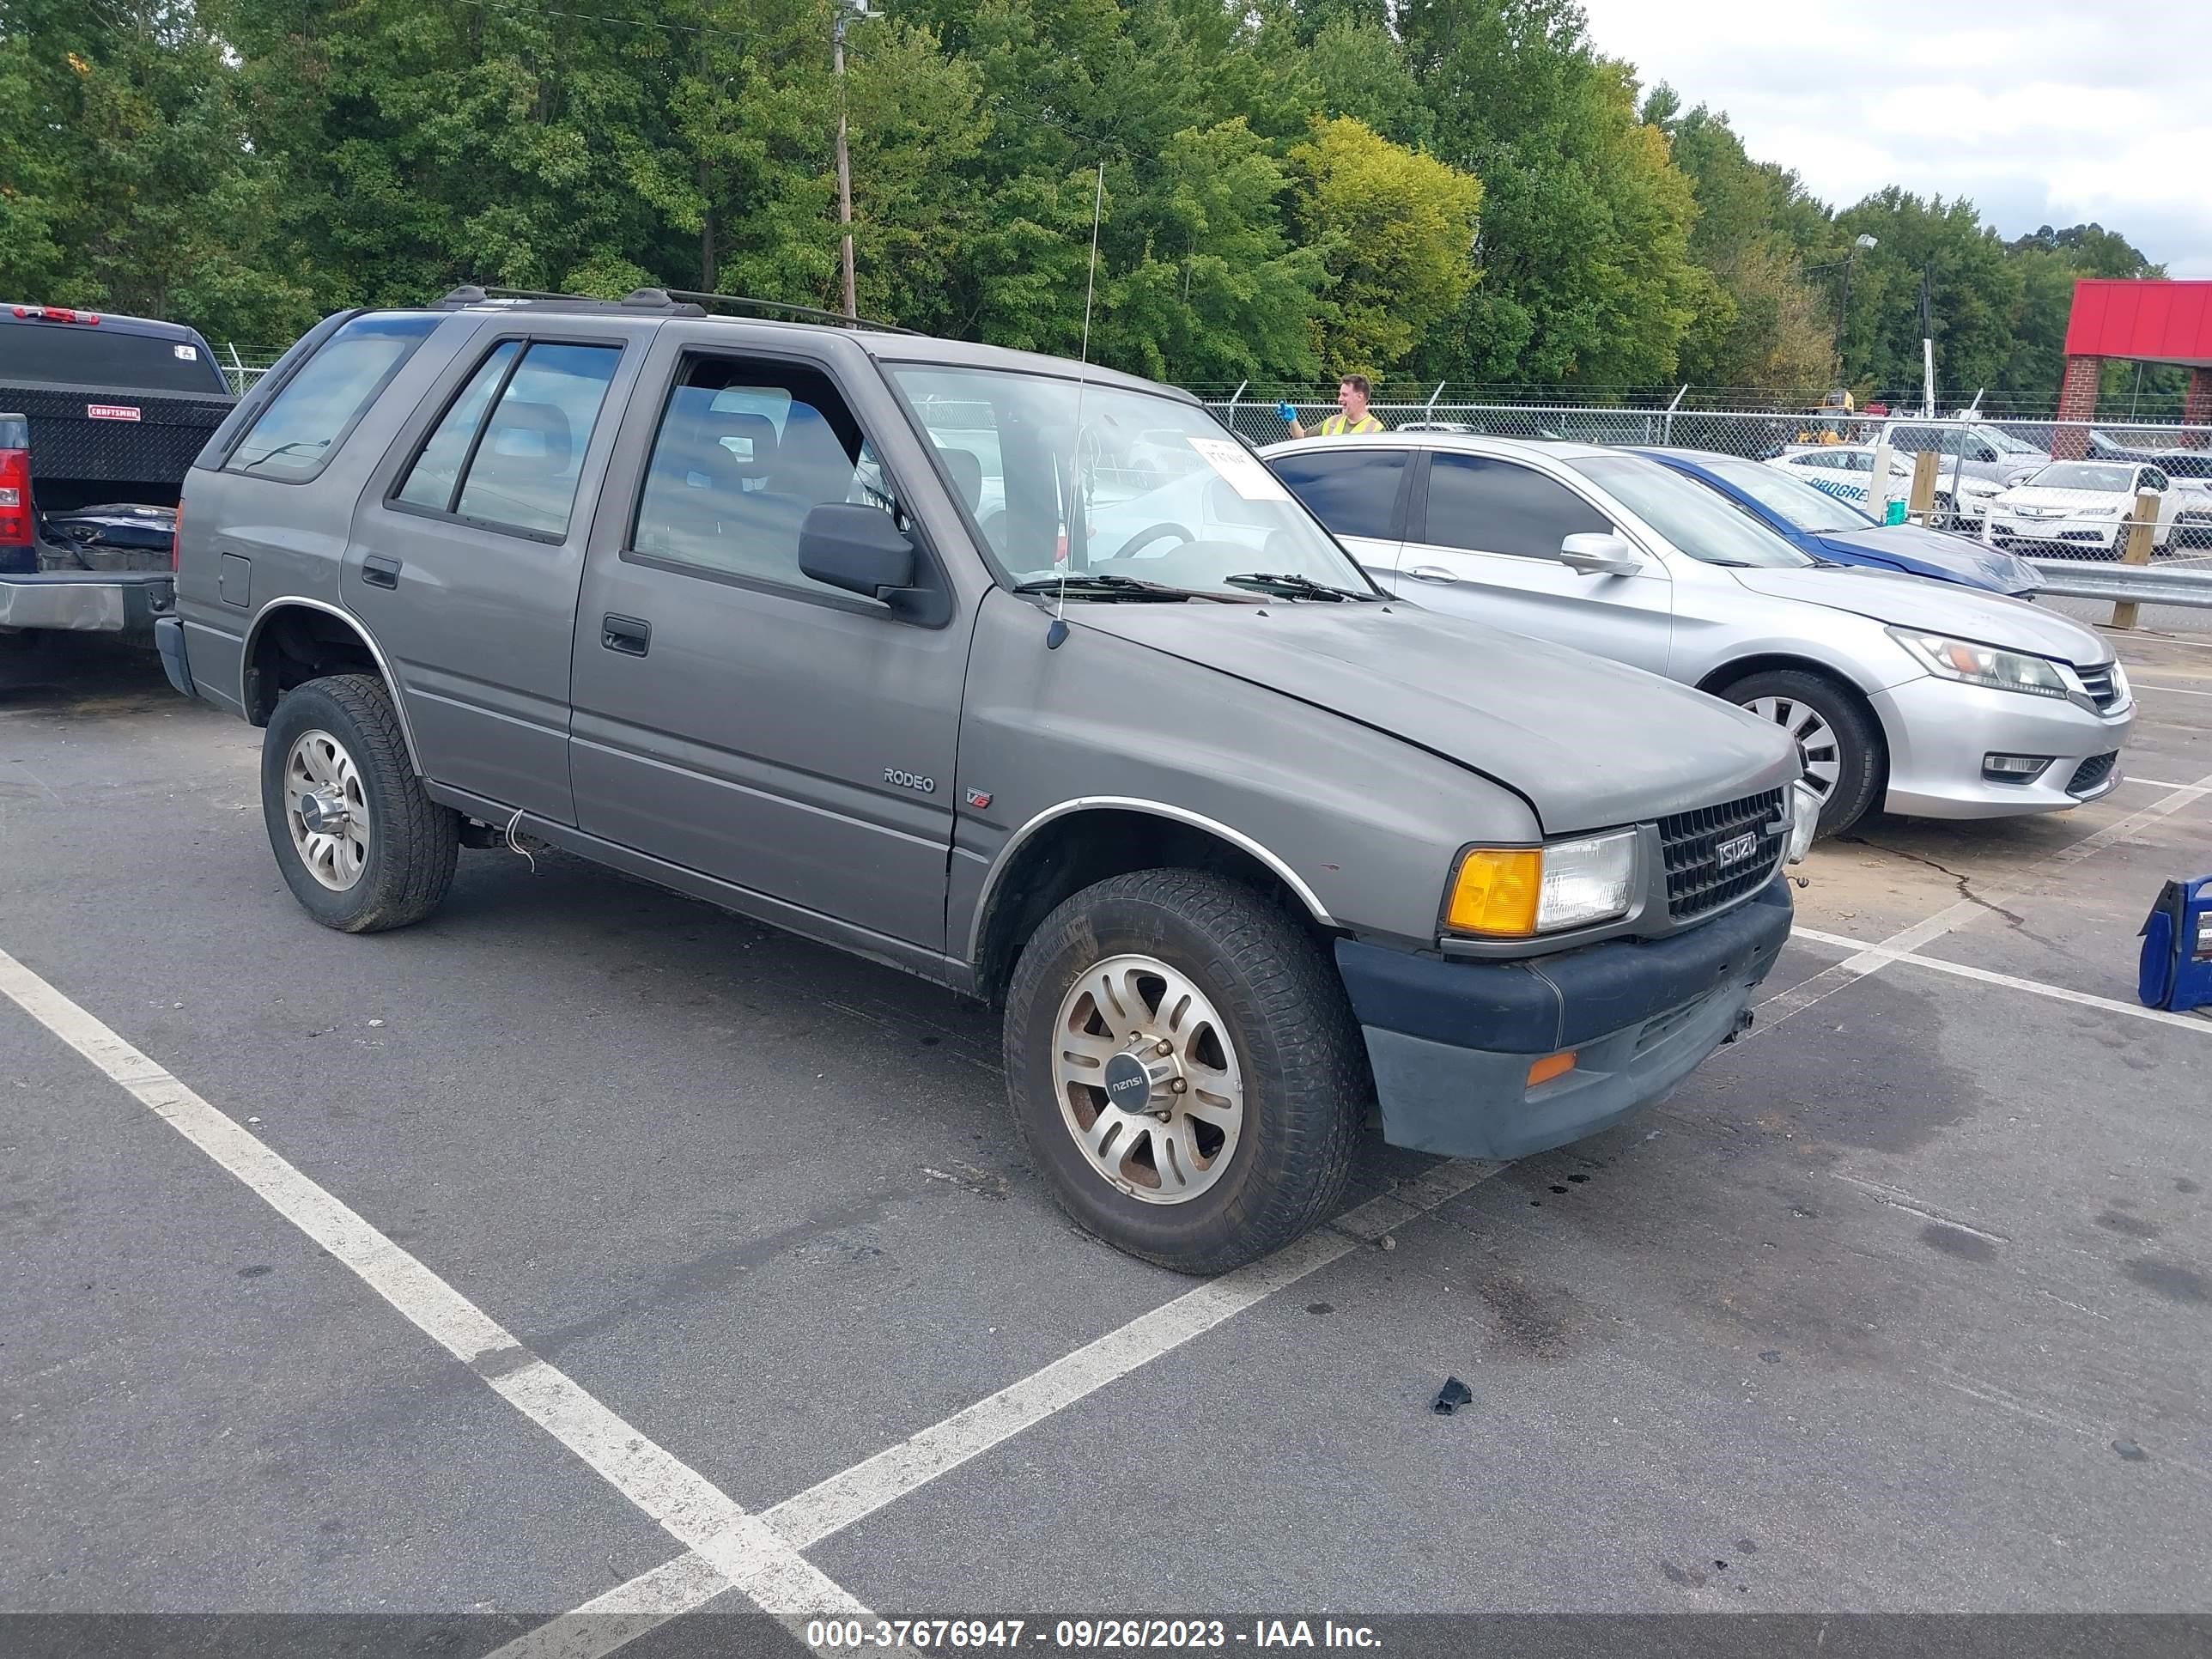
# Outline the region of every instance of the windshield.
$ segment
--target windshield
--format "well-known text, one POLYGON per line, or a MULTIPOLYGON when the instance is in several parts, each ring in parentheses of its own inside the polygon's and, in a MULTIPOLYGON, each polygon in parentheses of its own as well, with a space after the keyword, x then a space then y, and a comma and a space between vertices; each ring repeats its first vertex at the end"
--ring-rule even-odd
POLYGON ((2035 488, 2070 489, 2112 493, 2125 491, 2131 487, 2134 476, 2132 467, 2122 465, 2061 461, 2041 469, 2027 482, 2035 488))
MULTIPOLYGON (((1372 597, 1372 583, 1263 464, 1201 408, 1168 397, 1044 375, 1000 370, 891 366, 890 377, 933 442, 1003 575, 1017 585, 1066 577, 1111 576, 1243 600, 1264 596, 1232 577, 1286 576, 1372 597)), ((1069 600, 1116 597, 1111 584, 1095 584, 1089 593, 1071 588, 1069 600)))
POLYGON ((1699 465, 1798 530, 1810 533, 1845 532, 1865 529, 1875 522, 1871 517, 1809 483, 1759 463, 1729 457, 1699 457, 1699 465))
POLYGON ((1783 538, 1741 510, 1720 494, 1655 461, 1636 456, 1620 455, 1575 460, 1570 465, 1644 521, 1684 554, 1711 564, 1803 568, 1814 562, 1783 538))
POLYGON ((1978 425, 1972 429, 1977 438, 1989 444, 2001 453, 2036 455, 2045 453, 2011 434, 1996 428, 1978 425))

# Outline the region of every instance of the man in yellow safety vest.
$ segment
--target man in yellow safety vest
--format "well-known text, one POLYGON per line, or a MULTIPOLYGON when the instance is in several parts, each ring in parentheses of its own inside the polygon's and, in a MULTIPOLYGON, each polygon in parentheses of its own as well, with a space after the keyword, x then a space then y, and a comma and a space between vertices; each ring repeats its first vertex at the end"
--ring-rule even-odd
MULTIPOLYGON (((1325 418, 1318 428, 1320 435, 1379 433, 1385 429, 1381 422, 1368 411, 1371 385, 1364 375, 1355 374, 1344 376, 1339 383, 1338 398, 1340 412, 1325 418)), ((1295 417, 1295 410, 1285 403, 1278 410, 1289 422, 1291 437, 1303 439, 1310 434, 1295 417)))

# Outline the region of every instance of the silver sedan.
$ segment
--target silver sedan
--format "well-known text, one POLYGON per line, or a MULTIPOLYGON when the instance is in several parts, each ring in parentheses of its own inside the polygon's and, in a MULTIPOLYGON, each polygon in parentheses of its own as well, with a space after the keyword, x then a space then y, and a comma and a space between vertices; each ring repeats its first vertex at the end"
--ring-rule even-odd
POLYGON ((1285 442, 1263 451, 1269 465, 1335 532, 1381 585, 1425 605, 1571 645, 1695 685, 1777 721, 1796 738, 1829 835, 1878 805, 1901 814, 1972 819, 2068 809, 2113 790, 2134 710, 2125 677, 2110 646, 2091 630, 2030 603, 1904 574, 1819 563, 1698 483, 1640 457, 1601 447, 1419 432, 1285 442))

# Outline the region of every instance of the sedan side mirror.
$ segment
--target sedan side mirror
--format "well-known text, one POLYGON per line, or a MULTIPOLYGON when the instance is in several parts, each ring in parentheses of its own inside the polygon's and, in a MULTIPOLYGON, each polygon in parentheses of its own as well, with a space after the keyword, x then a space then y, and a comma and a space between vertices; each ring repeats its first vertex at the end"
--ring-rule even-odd
POLYGON ((858 503, 829 502, 812 507, 801 525, 798 546, 799 569, 812 580, 873 599, 887 600, 912 586, 916 561, 915 544, 882 509, 858 503))
POLYGON ((1629 542, 1616 532, 1570 534, 1563 539, 1559 557, 1567 567, 1584 575, 1633 574, 1641 568, 1643 559, 1629 542))

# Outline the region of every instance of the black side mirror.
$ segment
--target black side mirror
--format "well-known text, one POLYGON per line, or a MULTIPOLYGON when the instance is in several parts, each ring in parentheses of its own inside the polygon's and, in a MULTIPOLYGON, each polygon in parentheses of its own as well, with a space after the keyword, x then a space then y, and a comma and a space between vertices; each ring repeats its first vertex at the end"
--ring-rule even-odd
POLYGON ((802 523, 798 544, 800 571, 813 580, 873 599, 890 600, 894 593, 912 587, 916 560, 915 544, 882 509, 858 503, 830 502, 812 507, 802 523))

